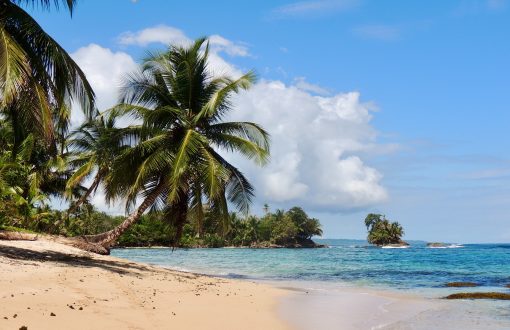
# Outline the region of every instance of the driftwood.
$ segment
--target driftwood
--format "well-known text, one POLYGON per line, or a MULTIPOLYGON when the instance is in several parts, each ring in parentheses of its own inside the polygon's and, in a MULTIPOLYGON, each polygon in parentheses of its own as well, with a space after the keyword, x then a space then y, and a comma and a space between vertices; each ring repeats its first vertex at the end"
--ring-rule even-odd
POLYGON ((98 244, 92 243, 81 237, 74 237, 70 238, 66 237, 49 235, 41 234, 36 234, 19 232, 11 231, 0 231, 0 240, 22 240, 35 241, 41 238, 63 244, 75 247, 82 250, 99 254, 104 255, 109 254, 109 250, 102 246, 98 244))
POLYGON ((38 239, 38 235, 36 234, 19 232, 11 231, 0 231, 0 240, 23 240, 34 241, 38 239))

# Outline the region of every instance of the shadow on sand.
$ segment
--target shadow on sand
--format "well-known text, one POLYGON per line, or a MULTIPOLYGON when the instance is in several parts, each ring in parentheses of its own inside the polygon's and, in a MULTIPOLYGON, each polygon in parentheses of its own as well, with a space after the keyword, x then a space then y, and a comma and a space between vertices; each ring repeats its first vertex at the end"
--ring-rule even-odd
POLYGON ((84 256, 75 255, 53 251, 36 251, 18 247, 6 246, 0 244, 0 257, 5 257, 13 260, 34 261, 45 262, 49 261, 77 267, 85 267, 89 268, 94 267, 100 268, 109 271, 120 274, 128 274, 133 273, 133 270, 142 271, 149 271, 148 267, 134 263, 126 262, 121 262, 114 260, 106 260, 84 256))

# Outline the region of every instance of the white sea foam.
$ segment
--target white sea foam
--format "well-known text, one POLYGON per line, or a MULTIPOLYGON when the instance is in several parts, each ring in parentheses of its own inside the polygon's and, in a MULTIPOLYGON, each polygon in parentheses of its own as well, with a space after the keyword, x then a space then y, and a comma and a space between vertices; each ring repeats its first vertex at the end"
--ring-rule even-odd
POLYGON ((436 249, 442 249, 459 248, 463 248, 464 246, 465 245, 457 244, 449 244, 451 245, 443 246, 430 246, 427 248, 436 249))

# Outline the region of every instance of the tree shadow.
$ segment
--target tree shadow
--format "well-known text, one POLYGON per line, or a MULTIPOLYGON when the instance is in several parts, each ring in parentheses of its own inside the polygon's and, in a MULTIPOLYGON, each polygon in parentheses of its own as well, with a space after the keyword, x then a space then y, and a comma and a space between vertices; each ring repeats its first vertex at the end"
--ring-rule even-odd
POLYGON ((5 257, 14 260, 48 262, 52 262, 79 267, 93 268, 94 267, 99 268, 119 274, 132 274, 134 270, 141 271, 146 271, 150 270, 148 267, 134 263, 128 262, 121 262, 113 260, 106 260, 85 256, 75 255, 53 251, 35 251, 23 248, 1 245, 0 243, 0 257, 5 257))

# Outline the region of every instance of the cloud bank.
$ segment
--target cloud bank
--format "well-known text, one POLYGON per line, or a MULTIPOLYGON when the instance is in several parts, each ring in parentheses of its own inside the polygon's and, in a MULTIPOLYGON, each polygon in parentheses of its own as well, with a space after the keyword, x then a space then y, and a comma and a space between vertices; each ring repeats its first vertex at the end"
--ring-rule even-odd
POLYGON ((271 163, 263 168, 257 168, 244 161, 242 167, 257 184, 259 197, 268 202, 278 202, 286 204, 299 204, 315 210, 346 211, 366 207, 386 200, 388 196, 386 190, 381 184, 382 174, 364 162, 361 155, 378 147, 376 143, 377 131, 370 125, 372 104, 361 102, 359 92, 341 93, 327 97, 317 96, 294 85, 289 86, 279 81, 261 81, 250 90, 235 98, 236 111, 232 112, 232 119, 258 122, 271 133, 271 163))
MULTIPOLYGON (((388 195, 381 182, 382 174, 366 163, 365 155, 382 150, 386 147, 377 143, 377 132, 371 123, 373 106, 369 103, 361 101, 359 92, 335 93, 309 83, 302 77, 296 77, 291 86, 279 81, 263 80, 255 84, 253 88, 236 96, 232 101, 235 109, 228 119, 257 122, 271 133, 271 162, 265 168, 259 168, 233 154, 225 155, 243 170, 257 189, 257 200, 261 203, 265 202, 283 205, 302 205, 310 209, 320 211, 348 211, 368 207, 386 200, 388 195)), ((115 104, 120 78, 137 67, 130 55, 123 51, 116 52, 98 45, 92 44, 76 51, 72 55, 87 75, 98 96, 98 102, 103 110, 115 104)), ((133 33, 124 33, 119 38, 119 44, 135 46, 143 46, 153 43, 179 43, 186 44, 192 41, 179 29, 166 26, 158 26, 133 33)), ((225 60, 224 54, 231 56, 249 56, 248 48, 217 35, 210 38, 211 50, 211 70, 216 74, 241 75, 241 70, 225 60)), ((104 199, 99 192, 93 199, 105 210, 104 199)), ((109 211, 120 213, 124 212, 121 204, 109 211)))

